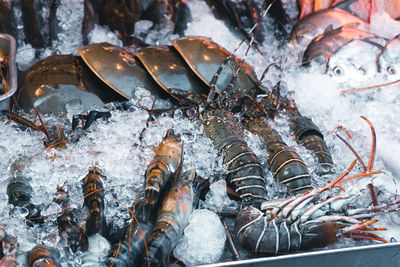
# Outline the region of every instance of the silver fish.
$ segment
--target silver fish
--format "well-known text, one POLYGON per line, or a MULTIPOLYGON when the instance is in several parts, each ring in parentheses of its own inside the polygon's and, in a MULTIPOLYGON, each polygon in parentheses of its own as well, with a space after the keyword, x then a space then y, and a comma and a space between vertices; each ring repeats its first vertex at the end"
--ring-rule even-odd
POLYGON ((303 43, 303 40, 311 40, 324 32, 329 29, 330 30, 336 29, 346 24, 353 23, 358 23, 360 29, 368 30, 369 27, 367 23, 360 19, 343 10, 335 8, 325 9, 308 15, 298 22, 297 22, 292 31, 290 35, 290 42, 294 44, 299 43, 303 43))
POLYGON ((331 55, 335 53, 339 48, 355 39, 363 40, 369 38, 378 38, 373 34, 358 28, 358 23, 355 24, 347 24, 339 28, 325 33, 313 39, 311 43, 308 46, 303 55, 303 64, 307 64, 313 60, 321 60, 321 63, 326 63, 331 55))
POLYGON ((365 21, 369 21, 371 13, 373 10, 373 8, 370 2, 370 0, 347 0, 335 6, 336 8, 340 8, 348 12, 353 15, 358 17, 365 21))
POLYGON ((334 77, 338 82, 351 81, 365 81, 372 78, 378 74, 377 59, 382 50, 382 46, 372 42, 364 40, 354 40, 339 48, 328 60, 326 73, 334 77))
POLYGON ((400 36, 397 36, 397 37, 391 40, 384 48, 381 54, 379 55, 378 62, 379 71, 383 74, 387 76, 390 80, 396 80, 400 78, 400 36))

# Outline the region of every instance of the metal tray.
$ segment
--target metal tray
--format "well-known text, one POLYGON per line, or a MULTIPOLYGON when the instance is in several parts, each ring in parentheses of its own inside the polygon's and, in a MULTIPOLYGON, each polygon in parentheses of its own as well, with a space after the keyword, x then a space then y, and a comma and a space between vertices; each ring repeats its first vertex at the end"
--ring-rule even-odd
POLYGON ((5 62, 7 73, 4 78, 6 82, 6 91, 4 90, 4 86, 0 84, 0 110, 7 110, 10 103, 11 96, 16 92, 17 88, 17 72, 15 60, 16 50, 16 43, 15 39, 11 35, 5 34, 0 33, 0 49, 4 55, 7 59, 5 62))
POLYGON ((285 267, 295 266, 298 267, 329 267, 333 266, 346 267, 367 267, 371 266, 386 267, 396 267, 400 266, 400 242, 393 242, 393 243, 363 246, 326 250, 271 257, 258 258, 254 259, 237 261, 225 262, 215 264, 203 265, 203 267, 242 266, 250 267, 248 266, 285 267))

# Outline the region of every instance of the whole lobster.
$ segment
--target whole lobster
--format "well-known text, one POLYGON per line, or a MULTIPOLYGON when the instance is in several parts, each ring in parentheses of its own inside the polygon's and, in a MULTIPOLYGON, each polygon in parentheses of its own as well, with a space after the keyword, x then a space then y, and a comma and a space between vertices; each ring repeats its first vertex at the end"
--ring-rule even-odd
MULTIPOLYGON (((363 238, 387 242, 378 236, 367 231, 384 230, 383 228, 371 227, 377 220, 373 218, 376 213, 389 212, 391 208, 396 202, 382 205, 362 208, 351 206, 352 202, 359 194, 352 194, 352 190, 345 191, 339 194, 335 194, 334 188, 342 188, 342 184, 351 180, 365 178, 381 172, 372 170, 375 151, 373 141, 373 148, 370 157, 369 165, 363 173, 356 174, 348 177, 348 175, 355 165, 356 161, 353 162, 349 169, 340 176, 323 186, 288 198, 272 200, 262 203, 261 208, 264 212, 253 206, 243 207, 236 220, 235 231, 240 244, 248 250, 256 253, 271 254, 294 251, 326 246, 336 241, 338 237, 363 238), (329 192, 328 197, 322 197, 322 192, 329 192)), ((376 136, 372 124, 365 118, 371 127, 372 135, 376 136)))

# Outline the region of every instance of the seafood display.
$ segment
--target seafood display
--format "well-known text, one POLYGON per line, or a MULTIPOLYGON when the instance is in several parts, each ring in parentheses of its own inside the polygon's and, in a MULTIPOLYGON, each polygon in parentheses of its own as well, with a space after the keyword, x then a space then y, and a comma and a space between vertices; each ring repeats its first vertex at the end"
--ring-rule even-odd
MULTIPOLYGON (((299 1, 299 21, 291 21, 295 1, 222 0, 128 1, 61 0, 46 2, 38 1, 0 1, 2 31, 15 35, 21 50, 13 51, 11 38, 0 39, 1 86, 6 95, 2 115, 0 149, 3 155, 0 164, 4 178, 0 182, 0 266, 147 266, 194 265, 341 247, 395 242, 399 235, 396 229, 399 204, 397 197, 398 162, 382 150, 397 142, 400 126, 395 126, 392 136, 375 115, 371 117, 369 106, 378 107, 383 97, 392 108, 399 97, 395 95, 388 99, 369 89, 397 86, 398 35, 378 32, 375 21, 393 14, 380 16, 390 1, 380 6, 364 6, 364 1, 299 1), (61 11, 66 5, 82 6, 78 36, 66 51, 73 51, 74 55, 63 53, 59 41, 70 34, 61 11), (219 247, 206 252, 194 247, 203 240, 187 241, 208 229, 191 228, 199 220, 218 229, 219 247), (193 25, 217 21, 228 14, 218 27, 227 27, 223 35, 215 27, 215 36, 201 36, 201 28, 193 32, 193 25), (92 41, 100 29, 121 40, 115 43, 92 41), (355 108, 369 108, 366 116, 360 115, 370 127, 373 142, 368 143, 367 132, 355 108), (15 93, 15 56, 18 64, 29 51, 33 55, 19 65, 19 87, 15 93), (342 97, 345 108, 337 107, 336 93, 342 97), (304 77, 317 77, 322 80, 304 81, 304 77), (200 218, 195 218, 203 208, 208 210, 200 218), (324 100, 324 94, 331 95, 332 102, 324 100), (219 41, 229 34, 232 41, 219 41), (198 16, 205 8, 208 13, 198 16), (336 85, 340 92, 331 91, 336 85)), ((387 121, 390 112, 379 106, 380 115, 387 121)))

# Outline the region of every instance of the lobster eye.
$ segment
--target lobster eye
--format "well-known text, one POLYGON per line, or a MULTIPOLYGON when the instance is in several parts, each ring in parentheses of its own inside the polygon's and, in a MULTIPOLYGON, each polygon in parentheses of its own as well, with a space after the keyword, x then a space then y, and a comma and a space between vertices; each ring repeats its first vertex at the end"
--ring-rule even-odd
POLYGON ((333 68, 333 72, 336 76, 340 76, 344 74, 344 72, 342 68, 338 66, 337 66, 333 68))
POLYGON ((388 66, 390 67, 387 67, 387 70, 388 74, 393 75, 397 73, 396 68, 392 66, 388 66))

